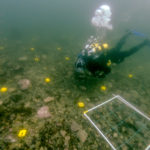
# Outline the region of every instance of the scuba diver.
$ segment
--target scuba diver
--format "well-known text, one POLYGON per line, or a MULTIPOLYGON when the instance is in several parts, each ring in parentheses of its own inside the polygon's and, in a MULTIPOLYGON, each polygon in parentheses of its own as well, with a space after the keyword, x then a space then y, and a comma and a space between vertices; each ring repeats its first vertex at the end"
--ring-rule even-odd
POLYGON ((87 76, 92 76, 100 78, 104 78, 107 74, 111 72, 111 67, 112 63, 118 64, 122 62, 125 58, 132 55, 138 51, 142 48, 150 43, 148 39, 145 39, 144 41, 137 45, 131 48, 127 51, 121 51, 121 50, 127 39, 131 34, 135 34, 133 32, 129 31, 119 40, 119 41, 114 48, 110 49, 108 49, 108 43, 100 44, 98 40, 92 36, 91 37, 88 41, 88 43, 82 51, 78 56, 76 61, 75 64, 75 73, 79 78, 83 78, 87 76))

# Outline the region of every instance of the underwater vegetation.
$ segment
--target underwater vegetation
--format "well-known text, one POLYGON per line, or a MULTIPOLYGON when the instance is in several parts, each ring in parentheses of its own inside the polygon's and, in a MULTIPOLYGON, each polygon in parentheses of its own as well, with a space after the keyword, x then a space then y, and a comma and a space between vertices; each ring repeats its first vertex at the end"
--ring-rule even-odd
MULTIPOLYGON (((138 78, 135 71, 131 72, 127 70, 119 74, 115 69, 115 75, 112 73, 109 77, 104 80, 100 79, 92 78, 81 80, 75 78, 73 67, 76 53, 69 54, 69 52, 63 48, 57 50, 59 46, 55 46, 54 51, 57 55, 57 60, 53 60, 53 56, 43 54, 36 48, 30 50, 30 46, 26 47, 20 54, 19 51, 16 56, 11 55, 11 60, 9 54, 9 49, 5 48, 1 53, 2 55, 7 52, 8 53, 7 57, 3 57, 0 61, 2 70, 0 72, 0 123, 0 149, 5 150, 35 149, 46 150, 52 149, 78 150, 82 149, 83 150, 99 149, 101 148, 106 150, 110 148, 104 140, 93 128, 84 117, 83 114, 89 108, 94 105, 103 101, 111 95, 114 91, 125 96, 126 98, 130 98, 128 92, 129 88, 132 94, 134 103, 138 105, 140 102, 141 97, 133 88, 133 86, 138 87, 138 91, 142 93, 146 104, 147 100, 146 96, 149 91, 148 90, 149 85, 145 81, 145 85, 143 88, 143 81, 138 78), (35 56, 34 52, 39 59, 38 61, 34 60, 35 56), (119 77, 122 82, 117 82, 119 77), (121 87, 119 91, 117 87, 121 87)), ((121 141, 123 137, 129 134, 124 127, 129 127, 133 131, 138 131, 132 120, 126 121, 121 118, 123 122, 122 127, 118 127, 118 132, 122 134, 121 141)), ((99 116, 105 116, 105 111, 97 113, 95 117, 99 120, 99 116)), ((114 132, 110 132, 113 137, 116 138, 121 137, 114 132)), ((103 124, 100 119, 100 124, 104 125, 104 129, 107 129, 107 123, 103 124)), ((148 112, 147 108, 144 104, 142 107, 145 112, 148 112)), ((107 119, 110 124, 113 118, 109 117, 107 119)), ((131 149, 131 145, 127 143, 126 148, 131 149)), ((138 132, 141 137, 143 132, 138 132)), ((118 120, 113 120, 117 123, 118 123, 118 120)), ((48 53, 46 49, 44 53, 48 53)))

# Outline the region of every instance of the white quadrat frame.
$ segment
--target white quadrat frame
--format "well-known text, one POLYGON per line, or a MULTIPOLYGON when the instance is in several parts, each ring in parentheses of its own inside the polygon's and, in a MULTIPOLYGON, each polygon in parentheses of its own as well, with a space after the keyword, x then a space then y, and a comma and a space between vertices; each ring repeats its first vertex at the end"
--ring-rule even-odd
MULTIPOLYGON (((87 114, 87 113, 92 111, 112 101, 116 99, 117 99, 119 100, 130 108, 132 109, 142 116, 149 121, 150 121, 150 118, 134 106, 119 95, 115 95, 113 94, 114 97, 94 107, 84 112, 84 115, 95 128, 99 133, 105 140, 110 146, 113 150, 117 150, 105 135, 96 125, 87 114)), ((150 146, 149 144, 145 150, 150 150, 150 146)))
POLYGON ((146 150, 150 150, 150 145, 145 149, 146 150))

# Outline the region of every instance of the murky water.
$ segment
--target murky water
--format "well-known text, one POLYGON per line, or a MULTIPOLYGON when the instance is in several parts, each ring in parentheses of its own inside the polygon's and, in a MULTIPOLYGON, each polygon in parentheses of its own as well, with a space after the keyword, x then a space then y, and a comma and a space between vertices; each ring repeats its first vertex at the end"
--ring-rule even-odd
MULTIPOLYGON (((76 80, 74 73, 74 65, 77 55, 81 51, 90 35, 96 35, 96 30, 91 24, 91 18, 95 10, 101 4, 108 3, 112 9, 112 23, 114 27, 112 31, 108 31, 104 41, 108 43, 110 48, 114 47, 117 42, 125 33, 128 29, 134 29, 150 37, 149 23, 150 2, 146 0, 120 1, 118 0, 114 1, 78 0, 74 1, 64 0, 59 1, 47 0, 21 0, 1 0, 0 3, 0 98, 0 149, 5 150, 24 149, 57 150, 88 150, 110 149, 109 145, 104 140, 91 125, 83 115, 83 111, 103 102, 112 97, 112 94, 119 94, 143 112, 150 117, 150 103, 149 99, 150 93, 150 69, 149 71, 150 62, 149 58, 150 54, 150 46, 145 47, 133 55, 125 59, 122 63, 112 66, 112 72, 103 79, 91 78, 84 80, 76 80), (77 104, 79 101, 84 102, 85 108, 79 108, 77 104), (99 87, 106 86, 106 90, 102 91, 99 87), (131 78, 127 77, 130 73, 134 76, 131 78)), ((137 146, 126 144, 124 149, 139 149, 143 145, 148 145, 150 142, 150 132, 146 130, 147 134, 142 132, 143 136, 140 133, 137 146), (142 143, 146 137, 146 143, 142 143)), ((127 50, 132 47, 143 41, 143 38, 132 36, 127 40, 123 50, 127 50)), ((128 129, 134 132, 136 128, 136 123, 141 126, 146 124, 149 130, 150 128, 149 121, 140 123, 132 118, 126 123, 131 125, 128 129)), ((119 130, 119 137, 115 133, 110 135, 111 139, 119 138, 126 139, 126 131, 119 130)), ((111 116, 107 118, 109 124, 112 121, 111 116)), ((108 126, 105 127, 105 123, 100 126, 106 130, 108 126)), ((121 115, 125 110, 123 108, 121 112, 116 113, 121 115)), ((103 114, 105 118, 105 113, 101 113, 103 114)))

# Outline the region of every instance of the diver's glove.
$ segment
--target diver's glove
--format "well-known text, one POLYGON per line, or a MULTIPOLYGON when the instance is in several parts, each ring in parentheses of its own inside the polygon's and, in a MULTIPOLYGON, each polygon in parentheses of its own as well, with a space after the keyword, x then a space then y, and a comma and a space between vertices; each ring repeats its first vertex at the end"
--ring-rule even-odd
POLYGON ((103 71, 96 71, 94 74, 95 77, 100 78, 104 78, 105 76, 105 72, 103 71))

